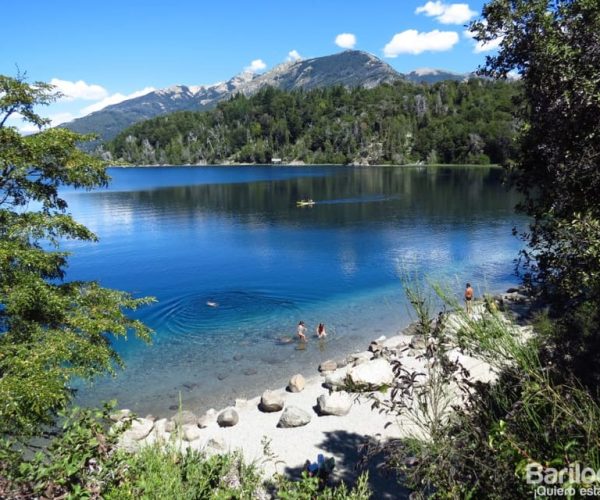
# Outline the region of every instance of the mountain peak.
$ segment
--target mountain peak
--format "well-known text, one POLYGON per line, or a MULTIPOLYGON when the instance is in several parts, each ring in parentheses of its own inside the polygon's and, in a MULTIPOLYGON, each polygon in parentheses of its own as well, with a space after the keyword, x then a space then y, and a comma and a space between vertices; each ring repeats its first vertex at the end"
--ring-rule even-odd
POLYGON ((177 85, 151 92, 142 96, 115 104, 62 126, 81 133, 96 133, 104 140, 112 139, 122 130, 138 122, 157 116, 184 110, 207 110, 215 106, 221 100, 226 99, 240 92, 246 95, 251 95, 268 86, 288 91, 299 89, 308 90, 336 85, 371 88, 384 83, 391 83, 397 80, 405 79, 419 83, 423 82, 432 83, 444 79, 464 79, 466 75, 458 75, 438 70, 422 68, 407 75, 400 74, 388 64, 372 54, 358 50, 345 50, 335 54, 324 56, 285 62, 262 74, 245 71, 226 81, 208 85, 191 86, 177 85))

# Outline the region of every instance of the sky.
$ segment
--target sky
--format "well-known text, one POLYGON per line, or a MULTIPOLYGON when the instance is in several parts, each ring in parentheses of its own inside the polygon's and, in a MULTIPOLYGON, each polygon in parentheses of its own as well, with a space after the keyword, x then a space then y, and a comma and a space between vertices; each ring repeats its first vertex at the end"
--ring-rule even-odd
MULTIPOLYGON (((157 89, 179 84, 204 85, 226 80, 243 71, 264 72, 285 61, 323 56, 349 49, 363 50, 381 58, 398 71, 406 73, 419 68, 437 68, 461 73, 475 70, 495 48, 494 43, 484 46, 478 45, 469 35, 466 25, 480 15, 484 0, 464 2, 414 0, 302 0, 293 2, 286 0, 119 0, 2 0, 0 11, 4 20, 0 48, 0 74, 11 76, 25 72, 29 81, 52 82, 65 96, 59 101, 37 112, 52 119, 54 125, 88 114, 105 106, 157 89)), ((31 131, 17 117, 9 123, 25 132, 31 131)))

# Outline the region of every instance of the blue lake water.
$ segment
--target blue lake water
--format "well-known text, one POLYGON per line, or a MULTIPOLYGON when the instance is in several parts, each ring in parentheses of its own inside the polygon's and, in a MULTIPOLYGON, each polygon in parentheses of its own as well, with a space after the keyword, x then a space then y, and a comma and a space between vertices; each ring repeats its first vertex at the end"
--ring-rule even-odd
POLYGON ((515 283, 512 264, 521 244, 510 232, 524 221, 513 213, 516 196, 501 185, 502 170, 482 167, 249 167, 184 167, 109 169, 113 180, 109 189, 91 192, 65 192, 71 214, 98 234, 100 243, 67 242, 66 246, 72 253, 67 279, 97 279, 105 286, 126 290, 137 296, 155 295, 159 302, 135 314, 156 331, 152 347, 133 339, 116 344, 127 366, 116 378, 107 378, 80 389, 78 399, 85 404, 116 398, 121 406, 156 415, 171 414, 181 398, 185 407, 197 411, 229 404, 234 398, 253 396, 263 389, 284 385, 294 372, 312 375, 318 362, 364 348, 372 338, 397 333, 410 321, 399 275, 416 272, 451 285, 460 294, 465 281, 474 282, 476 294, 501 290, 515 283), (304 319, 312 336, 318 323, 325 322, 329 335, 325 343, 312 337, 303 351, 297 344, 280 345, 276 339, 294 334, 297 322, 304 319), (317 203, 311 207, 296 207, 297 199, 312 197, 317 203))

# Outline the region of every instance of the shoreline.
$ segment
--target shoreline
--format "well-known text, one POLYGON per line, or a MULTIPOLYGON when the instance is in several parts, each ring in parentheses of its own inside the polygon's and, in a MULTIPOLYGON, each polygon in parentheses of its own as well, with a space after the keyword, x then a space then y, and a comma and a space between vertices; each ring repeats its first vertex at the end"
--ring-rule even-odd
MULTIPOLYGON (((258 464, 265 474, 282 473, 298 476, 307 460, 315 461, 319 453, 335 458, 334 479, 352 482, 359 474, 353 468, 360 455, 360 448, 369 442, 402 438, 415 432, 414 424, 402 418, 371 409, 372 400, 367 393, 350 393, 346 399, 345 393, 331 392, 340 396, 344 402, 351 398, 349 411, 338 414, 324 414, 321 410, 321 399, 330 394, 330 389, 340 389, 341 382, 348 374, 353 380, 356 373, 387 363, 392 359, 402 359, 403 365, 410 370, 421 370, 425 367, 417 355, 424 347, 415 343, 416 338, 412 333, 414 321, 397 333, 375 339, 368 347, 330 366, 325 362, 311 374, 304 372, 305 386, 298 392, 291 392, 288 387, 269 387, 263 394, 247 399, 237 399, 232 406, 215 410, 211 409, 202 416, 195 415, 184 408, 169 419, 140 418, 136 420, 132 429, 124 434, 121 445, 126 449, 136 452, 141 446, 172 441, 174 436, 178 447, 201 450, 209 454, 240 451, 247 463, 258 464), (299 408, 307 417, 308 421, 301 425, 290 428, 279 426, 282 415, 290 407, 299 408), (280 401, 282 407, 275 411, 266 411, 263 406, 266 398, 280 401), (226 413, 235 415, 231 426, 218 421, 226 413)), ((376 461, 372 461, 371 480, 378 484, 378 498, 396 498, 400 488, 394 478, 385 478, 378 469, 376 461)), ((482 361, 453 351, 475 380, 491 381, 495 375, 489 366, 482 361)), ((449 313, 448 322, 460 323, 460 315, 449 313)), ((475 314, 481 314, 483 303, 474 304, 475 314)), ((115 420, 127 415, 127 409, 115 415, 115 420)), ((510 292, 500 294, 505 301, 510 292)), ((296 375, 290 372, 290 379, 296 375)))
POLYGON ((242 163, 228 162, 230 163, 198 164, 159 164, 137 165, 109 165, 108 168, 121 168, 125 169, 132 168, 190 168, 215 167, 246 167, 250 166, 271 167, 356 167, 364 168, 375 167, 388 167, 392 168, 403 167, 411 168, 418 167, 446 167, 503 168, 498 164, 422 164, 418 163, 402 164, 372 164, 367 165, 357 164, 342 164, 328 163, 324 164, 312 163, 293 163, 295 162, 277 164, 269 163, 242 163))

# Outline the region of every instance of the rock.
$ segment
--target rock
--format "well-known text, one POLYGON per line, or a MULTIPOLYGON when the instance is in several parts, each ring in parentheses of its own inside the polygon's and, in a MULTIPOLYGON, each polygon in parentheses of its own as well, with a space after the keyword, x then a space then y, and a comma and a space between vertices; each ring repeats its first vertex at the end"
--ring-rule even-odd
POLYGON ((199 428, 205 428, 214 423, 216 423, 217 417, 217 410, 210 408, 203 416, 199 417, 198 422, 197 424, 199 428))
POLYGON ((241 354, 237 354, 233 356, 233 360, 235 361, 239 361, 242 360, 244 356, 241 354))
POLYGON ((196 425, 187 424, 182 426, 182 432, 184 440, 190 442, 200 438, 201 434, 200 428, 196 425))
POLYGON ((154 421, 154 426, 149 436, 154 436, 155 443, 157 441, 167 442, 170 437, 170 433, 166 429, 167 425, 169 421, 165 418, 154 421))
POLYGON ((176 425, 172 420, 168 420, 165 424, 165 431, 168 432, 173 432, 175 431, 177 426, 176 425))
POLYGON ((421 335, 414 335, 411 340, 409 346, 413 349, 423 349, 426 347, 426 343, 424 337, 421 335))
POLYGON ((284 400, 281 394, 270 390, 266 390, 262 395, 259 407, 261 411, 266 412, 277 412, 282 410, 284 405, 284 400))
POLYGON ((290 380, 288 386, 288 390, 289 388, 290 392, 296 393, 300 392, 305 388, 306 382, 304 378, 301 374, 297 374, 293 376, 292 376, 290 380))
POLYGON ((132 414, 131 410, 127 409, 121 409, 109 415, 111 416, 108 417, 114 422, 119 422, 127 418, 132 416, 132 414))
POLYGON ((311 416, 305 411, 301 409, 294 406, 286 406, 276 427, 286 428, 290 428, 303 426, 307 424, 311 421, 311 416))
POLYGON ((320 372, 331 371, 333 371, 337 369, 337 363, 333 360, 328 360, 321 363, 318 368, 320 372))
POLYGON ((155 415, 149 414, 144 417, 148 420, 150 420, 154 422, 158 419, 154 416, 155 415))
POLYGON ((358 386, 365 386, 371 388, 377 388, 386 385, 390 385, 394 379, 394 374, 391 364, 386 360, 382 358, 379 358, 372 361, 353 367, 348 374, 351 381, 358 386))
POLYGON ((380 344, 385 341, 387 337, 384 335, 382 335, 373 342, 380 344))
POLYGON ((249 376, 257 374, 258 372, 257 370, 252 368, 248 368, 243 371, 244 375, 249 376))
POLYGON ((231 408, 227 408, 217 415, 217 422, 220 427, 231 427, 236 425, 239 421, 239 416, 235 409, 231 408))
POLYGON ((243 398, 236 398, 234 402, 234 407, 241 409, 246 407, 248 403, 248 400, 243 398))
POLYGON ((330 415, 343 416, 349 413, 352 405, 352 399, 347 392, 343 391, 335 392, 329 394, 323 394, 317 398, 317 404, 319 413, 323 415, 330 415))
POLYGON ((335 389, 340 387, 344 387, 346 384, 347 371, 337 370, 325 376, 324 386, 330 389, 335 389))
POLYGON ((217 379, 221 381, 226 379, 228 376, 229 375, 224 373, 220 373, 216 375, 217 379))
POLYGON ((183 410, 183 411, 176 413, 171 419, 173 423, 177 426, 189 425, 190 424, 197 425, 198 417, 192 412, 187 410, 183 410))

